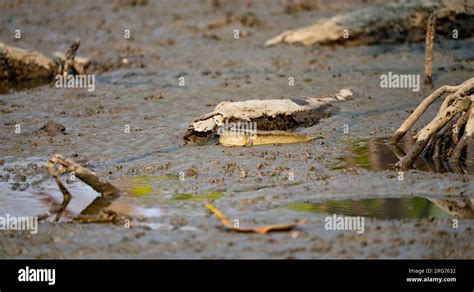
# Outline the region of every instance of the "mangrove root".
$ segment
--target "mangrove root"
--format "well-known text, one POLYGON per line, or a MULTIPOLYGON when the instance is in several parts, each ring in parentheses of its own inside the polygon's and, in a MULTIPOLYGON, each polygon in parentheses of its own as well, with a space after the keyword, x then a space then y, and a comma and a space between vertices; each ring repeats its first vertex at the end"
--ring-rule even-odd
POLYGON ((63 212, 67 207, 72 197, 70 193, 61 181, 60 176, 66 173, 72 174, 90 186, 96 191, 102 195, 97 198, 85 210, 94 210, 94 212, 82 212, 81 215, 88 215, 97 214, 110 204, 110 202, 118 197, 120 193, 118 189, 108 182, 100 178, 93 172, 71 160, 64 157, 56 153, 48 162, 47 166, 49 174, 53 176, 63 196, 63 201, 61 205, 52 209, 45 214, 38 216, 40 220, 45 219, 53 214, 57 214, 55 221, 59 221, 63 212))
POLYGON ((441 87, 425 98, 388 141, 389 144, 395 144, 402 138, 418 119, 422 116, 429 106, 444 94, 448 94, 444 100, 435 118, 416 134, 416 141, 406 155, 399 160, 397 166, 403 169, 410 168, 414 162, 423 152, 428 156, 433 156, 438 159, 442 159, 446 158, 453 162, 458 162, 461 158, 462 154, 465 153, 466 160, 470 160, 474 159, 474 142, 472 144, 474 128, 474 77, 457 86, 448 86, 446 85, 441 87))
POLYGON ((308 46, 319 44, 342 43, 352 45, 363 45, 382 42, 393 43, 407 41, 415 42, 424 40, 426 24, 430 15, 435 13, 437 17, 437 32, 442 33, 447 37, 452 35, 453 28, 463 32, 463 37, 468 37, 473 34, 472 25, 474 18, 474 5, 472 1, 462 0, 416 0, 414 1, 403 1, 380 6, 373 6, 337 15, 328 19, 322 19, 310 26, 294 30, 289 30, 272 38, 264 44, 268 46, 280 43, 296 43, 308 46))
POLYGON ((259 131, 292 130, 299 126, 308 127, 317 124, 320 119, 327 117, 333 114, 338 109, 331 104, 338 101, 351 99, 353 94, 351 90, 347 89, 341 89, 338 94, 327 96, 279 99, 257 100, 251 100, 236 102, 222 102, 215 107, 214 111, 196 119, 189 125, 186 133, 183 138, 187 141, 198 142, 219 136, 226 131, 237 131, 241 130, 250 131, 259 131))

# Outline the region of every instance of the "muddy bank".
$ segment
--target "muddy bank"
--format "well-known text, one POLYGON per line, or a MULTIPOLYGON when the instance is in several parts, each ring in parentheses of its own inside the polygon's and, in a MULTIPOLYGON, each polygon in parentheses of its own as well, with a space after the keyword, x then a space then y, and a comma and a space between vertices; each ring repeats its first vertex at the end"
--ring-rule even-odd
MULTIPOLYGON (((322 218, 312 218, 304 230, 291 233, 274 233, 264 236, 256 234, 240 234, 216 232, 215 226, 209 226, 209 217, 195 223, 200 230, 196 231, 172 226, 174 222, 166 222, 167 227, 158 231, 140 228, 126 230, 115 226, 63 224, 59 227, 50 223, 39 227, 43 230, 36 235, 3 234, 1 244, 3 257, 32 258, 202 258, 253 258, 257 257, 286 258, 441 258, 473 258, 472 247, 473 228, 465 226, 454 232, 444 224, 449 222, 435 222, 424 220, 418 222, 402 221, 366 222, 365 236, 352 233, 328 231, 317 227, 324 224, 322 218), (100 237, 100 241, 90 239, 100 237)), ((278 212, 279 218, 292 217, 295 215, 278 212)))
MULTIPOLYGON (((52 154, 61 153, 88 167, 125 191, 114 207, 137 218, 135 227, 128 229, 121 225, 73 223, 69 220, 93 200, 97 194, 79 182, 69 182, 73 199, 63 221, 56 225, 50 223, 40 224, 38 234, 0 231, 0 256, 4 258, 163 257, 206 258, 269 257, 334 258, 474 258, 472 219, 460 219, 458 229, 452 228, 451 217, 388 219, 367 217, 364 235, 324 229, 324 213, 300 212, 285 207, 292 204, 318 203, 328 200, 348 199, 421 197, 439 199, 463 195, 473 199, 472 174, 438 173, 420 170, 406 171, 401 182, 398 172, 388 167, 377 167, 379 160, 368 154, 362 155, 354 143, 390 136, 413 109, 432 89, 423 87, 419 93, 408 89, 380 89, 380 75, 389 72, 422 73, 424 48, 422 43, 379 45, 345 48, 340 46, 307 48, 294 46, 262 47, 265 40, 292 26, 300 27, 343 10, 364 7, 373 3, 337 1, 295 14, 288 14, 286 6, 274 1, 245 2, 225 1, 218 8, 205 1, 187 2, 151 1, 145 5, 130 5, 125 1, 103 4, 88 2, 78 4, 73 8, 68 4, 43 2, 23 3, 7 1, 0 4, 0 20, 7 29, 0 32, 0 39, 22 47, 46 52, 65 51, 73 38, 81 37, 81 54, 92 57, 91 72, 97 73, 95 92, 78 89, 55 89, 48 85, 2 93, 0 99, 1 178, 0 187, 0 212, 28 216, 37 215, 62 198, 53 179, 44 174, 45 163, 52 154), (359 93, 357 99, 341 102, 338 113, 309 128, 301 128, 296 131, 325 138, 305 144, 228 148, 217 145, 186 146, 181 139, 189 121, 210 111, 223 100, 286 98, 330 94, 348 86, 359 93), (308 217, 310 221, 295 232, 263 235, 227 233, 220 228, 220 224, 202 205, 211 200, 223 213, 248 225, 287 223, 308 217), (39 130, 51 120, 63 126, 54 136, 39 130), (11 34, 19 26, 22 30, 22 39, 14 41, 11 34), (127 28, 131 30, 132 40, 124 40, 122 31, 127 28), (233 29, 241 29, 240 39, 233 39, 233 29), (288 86, 288 77, 294 77, 295 86, 288 86), (179 77, 185 77, 185 86, 179 86, 179 77), (16 125, 22 126, 19 134, 15 133, 16 125)), ((469 53, 474 43, 473 38, 453 41, 438 38, 434 58, 433 82, 435 87, 445 84, 456 84, 473 76, 474 58, 469 53)), ((433 109, 414 126, 419 128, 434 117, 433 109)))

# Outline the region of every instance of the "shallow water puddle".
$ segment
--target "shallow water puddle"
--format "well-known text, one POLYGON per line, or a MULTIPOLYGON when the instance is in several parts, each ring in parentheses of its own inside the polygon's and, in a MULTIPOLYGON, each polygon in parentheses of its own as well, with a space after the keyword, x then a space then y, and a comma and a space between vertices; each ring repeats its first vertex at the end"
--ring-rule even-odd
MULTIPOLYGON (((352 141, 349 146, 351 154, 347 156, 337 158, 338 162, 331 168, 334 170, 352 168, 360 168, 370 170, 386 170, 395 169, 394 164, 399 161, 398 157, 405 155, 414 143, 416 141, 407 135, 396 145, 389 145, 385 143, 388 138, 361 139, 361 140, 352 141)), ((461 173, 474 174, 474 165, 458 164, 455 165, 447 161, 437 160, 426 160, 422 158, 418 158, 414 164, 414 169, 430 172, 444 173, 446 172, 461 173)))
MULTIPOLYGON (((200 194, 193 194, 184 192, 188 187, 182 184, 177 175, 141 175, 110 182, 120 189, 121 195, 116 199, 112 201, 100 199, 100 194, 84 183, 80 181, 69 183, 63 181, 72 195, 72 199, 63 214, 61 221, 69 221, 81 214, 95 214, 103 208, 127 216, 149 219, 166 215, 201 216, 205 214, 204 208, 196 208, 196 204, 202 205, 202 201, 218 199, 226 194, 219 192, 212 192, 200 194)), ((0 182, 0 189, 6 190, 0 197, 0 214, 9 214, 13 216, 37 216, 45 213, 54 206, 61 204, 63 196, 53 179, 48 179, 33 187, 31 186, 22 191, 12 189, 9 181, 0 182)))
MULTIPOLYGON (((7 182, 0 183, 0 189, 5 190, 0 198, 0 213, 7 214, 14 216, 37 216, 45 213, 54 205, 59 205, 62 201, 63 197, 58 187, 54 181, 43 183, 40 189, 29 188, 25 191, 17 191, 11 190, 7 182)), ((79 183, 65 184, 72 194, 73 198, 63 214, 63 219, 71 219, 81 213, 99 194, 95 192, 92 188, 85 184, 79 183)))
POLYGON ((124 192, 121 197, 122 201, 127 200, 128 204, 145 206, 151 208, 159 206, 162 215, 170 215, 201 216, 205 214, 203 208, 196 208, 196 203, 201 205, 203 200, 212 200, 217 199, 225 195, 223 192, 212 192, 199 194, 195 194, 184 192, 192 187, 186 186, 184 182, 180 181, 178 175, 142 175, 131 178, 124 178, 115 185, 124 192))
MULTIPOLYGON (((106 206, 108 210, 118 212, 127 216, 140 216, 146 218, 157 217, 163 215, 159 208, 143 206, 132 201, 127 194, 124 194, 114 201, 109 204, 103 201, 95 201, 101 195, 87 185, 81 182, 76 182, 71 184, 65 184, 72 195, 72 199, 62 216, 62 221, 69 221, 88 210, 90 212, 97 211, 106 206)), ((63 196, 55 182, 53 180, 44 182, 39 188, 30 188, 24 191, 15 191, 9 190, 8 183, 4 183, 0 187, 6 190, 5 195, 0 196, 0 213, 15 216, 37 216, 45 213, 54 206, 61 204, 63 196)))
POLYGON ((430 199, 422 197, 414 197, 412 198, 396 198, 374 199, 348 200, 331 200, 320 203, 300 203, 287 205, 286 208, 300 212, 307 212, 327 214, 336 214, 350 216, 360 216, 371 217, 381 219, 411 219, 432 218, 439 219, 459 217, 466 218, 474 218, 474 211, 472 207, 472 202, 464 200, 444 200, 430 199))

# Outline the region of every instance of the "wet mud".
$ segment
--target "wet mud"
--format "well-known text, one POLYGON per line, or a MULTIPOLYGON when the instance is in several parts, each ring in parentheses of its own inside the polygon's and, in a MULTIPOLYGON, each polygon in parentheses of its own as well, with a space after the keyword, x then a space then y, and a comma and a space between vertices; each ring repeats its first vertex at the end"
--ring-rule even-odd
MULTIPOLYGON (((446 204, 435 204, 448 200, 466 201, 474 198, 473 167, 465 164, 456 171, 442 164, 438 168, 420 160, 413 169, 401 174, 392 167, 397 156, 379 140, 390 136, 422 99, 434 89, 427 87, 416 93, 409 89, 380 89, 380 75, 389 72, 420 74, 423 70, 424 45, 420 42, 347 47, 337 46, 308 48, 284 45, 268 48, 262 46, 267 39, 291 27, 300 27, 342 11, 371 5, 378 1, 319 1, 317 5, 290 7, 277 1, 202 1, 150 1, 134 6, 127 1, 66 3, 41 1, 30 3, 7 1, 0 2, 0 38, 3 42, 44 52, 65 51, 72 40, 81 37, 80 54, 91 58, 90 72, 97 74, 94 93, 83 89, 57 89, 50 85, 31 87, 2 88, 0 96, 0 214, 35 216, 62 202, 62 197, 53 179, 47 173, 46 162, 54 153, 60 153, 97 173, 118 187, 123 194, 107 208, 131 218, 131 224, 83 224, 72 220, 91 204, 98 194, 82 182, 62 177, 74 198, 58 224, 41 222, 37 233, 0 230, 0 258, 293 258, 474 258, 474 233, 472 219, 446 204), (182 138, 190 120, 211 111, 219 102, 326 95, 348 87, 358 93, 354 99, 337 103, 338 112, 307 128, 297 128, 294 132, 323 138, 302 144, 268 145, 245 147, 224 147, 215 143, 186 146, 182 138), (290 232, 259 234, 237 234, 223 230, 219 221, 203 206, 210 202, 230 218, 245 226, 290 223, 309 217, 308 223, 290 232), (364 234, 348 231, 325 230, 323 223, 328 211, 366 217, 364 234), (22 40, 13 40, 12 31, 22 28, 22 40), (131 29, 131 40, 123 39, 123 29, 131 29), (240 39, 234 39, 234 29, 240 29, 240 39), (288 77, 294 77, 295 86, 288 86, 288 77), (179 86, 179 77, 185 77, 185 86, 179 86)), ((474 60, 469 54, 474 44, 473 38, 455 40, 436 38, 433 77, 434 87, 458 83, 473 76, 474 60)), ((414 127, 419 128, 435 116, 432 108, 414 127)))

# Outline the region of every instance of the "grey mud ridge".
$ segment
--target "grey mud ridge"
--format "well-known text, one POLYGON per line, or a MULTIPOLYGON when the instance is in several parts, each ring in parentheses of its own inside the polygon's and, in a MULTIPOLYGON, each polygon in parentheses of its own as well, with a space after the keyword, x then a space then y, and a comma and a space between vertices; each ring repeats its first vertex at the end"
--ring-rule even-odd
MULTIPOLYGON (((79 54, 93 59, 90 70, 97 74, 95 91, 59 89, 49 85, 0 93, 1 179, 0 202, 20 202, 0 204, 0 213, 39 213, 49 207, 47 197, 58 191, 53 180, 44 175, 44 164, 54 153, 61 153, 86 166, 126 191, 117 207, 140 215, 130 229, 118 224, 81 224, 66 219, 59 223, 40 223, 38 233, 0 231, 0 258, 455 258, 474 259, 474 233, 472 219, 459 219, 459 228, 453 228, 451 218, 408 218, 396 219, 366 218, 364 233, 324 230, 325 213, 305 212, 288 206, 342 199, 347 200, 421 197, 436 200, 464 195, 473 200, 473 174, 439 173, 416 170, 406 171, 402 182, 395 170, 350 166, 354 143, 390 136, 420 101, 434 89, 422 87, 420 93, 407 89, 380 89, 380 75, 388 72, 421 73, 423 69, 424 43, 373 45, 352 47, 334 46, 309 48, 285 45, 265 48, 263 42, 283 31, 311 24, 317 19, 339 12, 371 5, 374 1, 321 1, 309 11, 286 7, 278 1, 225 1, 219 6, 211 1, 112 1, 108 2, 82 1, 75 3, 37 1, 30 3, 6 0, 0 4, 0 39, 12 45, 48 52, 64 51, 73 39, 81 38, 79 54), (311 127, 297 129, 303 133, 325 137, 306 144, 229 148, 218 145, 184 145, 182 137, 190 120, 211 111, 220 101, 295 97, 331 94, 348 87, 358 94, 354 99, 338 103, 339 112, 311 127), (267 234, 240 234, 223 230, 218 220, 203 207, 204 202, 211 202, 232 220, 238 219, 242 225, 289 223, 308 217, 310 222, 293 231, 267 234), (50 120, 65 126, 52 134, 39 130, 50 120), (23 39, 14 41, 11 33, 18 27, 22 28, 23 39), (124 40, 122 31, 127 28, 131 30, 131 40, 124 40), (155 210, 160 216, 150 217, 142 210, 155 210), (190 199, 186 194, 212 197, 207 199, 190 199), (16 124, 22 124, 22 134, 14 134, 16 124), (180 76, 185 76, 185 87, 177 85, 180 76), (233 30, 239 28, 241 37, 234 40, 233 30), (288 86, 288 76, 294 77, 295 86, 288 86), (173 179, 181 173, 185 174, 184 181, 173 179), (124 125, 130 125, 130 133, 124 133, 124 125), (342 158, 347 160, 344 167, 339 167, 342 158)), ((446 84, 458 84, 474 75, 473 38, 454 41, 440 39, 435 48, 433 78, 434 88, 446 84)), ((86 201, 81 195, 79 182, 71 185, 72 201, 86 201)), ((432 108, 415 126, 420 128, 436 114, 432 108)))

